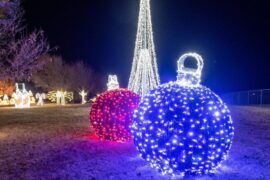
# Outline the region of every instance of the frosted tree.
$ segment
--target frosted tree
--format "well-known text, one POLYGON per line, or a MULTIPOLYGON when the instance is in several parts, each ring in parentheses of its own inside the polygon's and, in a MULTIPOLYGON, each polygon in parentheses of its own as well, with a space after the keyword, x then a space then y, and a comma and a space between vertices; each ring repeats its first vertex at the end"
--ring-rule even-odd
POLYGON ((152 27, 151 14, 150 4, 150 0, 141 0, 140 4, 140 8, 137 33, 135 48, 135 51, 129 83, 128 88, 133 91, 143 96, 150 90, 156 87, 160 82, 159 78, 158 71, 155 49, 153 37, 152 27))
POLYGON ((43 31, 39 30, 34 30, 32 33, 28 34, 25 26, 22 24, 24 12, 20 5, 20 0, 6 0, 0 2, 0 73, 0 80, 13 80, 18 81, 25 80, 29 80, 32 75, 32 73, 42 68, 47 62, 43 61, 39 61, 39 56, 48 52, 50 49, 49 45, 44 35, 43 31))

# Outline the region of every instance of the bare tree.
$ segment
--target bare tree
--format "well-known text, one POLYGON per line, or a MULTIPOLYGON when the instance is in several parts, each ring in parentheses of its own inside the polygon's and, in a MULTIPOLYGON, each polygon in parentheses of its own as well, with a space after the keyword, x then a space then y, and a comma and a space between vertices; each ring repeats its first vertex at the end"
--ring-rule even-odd
POLYGON ((90 68, 82 61, 79 61, 74 64, 70 65, 68 65, 68 76, 70 80, 71 85, 70 83, 72 89, 77 90, 87 89, 90 92, 96 91, 97 90, 98 82, 98 75, 90 68))
POLYGON ((12 15, 15 13, 16 13, 16 8, 20 6, 17 6, 19 2, 19 0, 1 0, 0 3, 0 18, 2 19, 6 18, 4 19, 9 19, 15 16, 12 15))
POLYGON ((57 56, 49 56, 48 55, 41 57, 52 61, 43 67, 45 68, 41 70, 34 74, 32 80, 36 86, 48 91, 62 90, 66 90, 75 92, 83 89, 87 90, 91 94, 95 94, 98 89, 98 83, 100 82, 96 73, 92 69, 88 67, 81 61, 74 64, 66 64, 61 57, 57 56))
POLYGON ((45 65, 43 69, 33 74, 32 79, 36 87, 39 87, 47 91, 56 90, 67 89, 68 87, 67 83, 66 85, 67 80, 65 78, 67 73, 67 69, 64 64, 62 58, 63 57, 57 56, 44 55, 39 58, 41 62, 42 61, 51 61, 51 62, 45 65))
POLYGON ((5 0, 0 3, 1 14, 0 23, 0 80, 29 80, 33 73, 43 68, 47 61, 40 61, 39 57, 44 54, 48 52, 50 48, 42 30, 36 30, 31 33, 30 34, 26 33, 26 29, 23 25, 23 16, 24 12, 20 5, 20 0, 15 0, 11 1, 5 0))

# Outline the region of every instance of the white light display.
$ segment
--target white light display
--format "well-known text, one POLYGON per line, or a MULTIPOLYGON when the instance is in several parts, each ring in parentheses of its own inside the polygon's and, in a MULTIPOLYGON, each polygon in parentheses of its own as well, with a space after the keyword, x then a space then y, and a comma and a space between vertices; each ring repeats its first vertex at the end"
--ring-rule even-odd
POLYGON ((31 99, 30 98, 30 93, 25 89, 25 85, 24 83, 18 84, 20 83, 16 83, 16 91, 17 92, 13 93, 12 97, 14 98, 15 108, 30 108, 31 99))
POLYGON ((56 104, 59 105, 61 104, 61 98, 63 95, 62 91, 57 91, 56 94, 56 104))
POLYGON ((200 86, 201 78, 201 74, 203 67, 203 59, 199 54, 195 53, 187 53, 183 55, 182 55, 178 61, 178 71, 177 82, 184 86, 200 86), (184 63, 188 57, 191 57, 195 59, 197 63, 197 69, 185 67, 184 63))
POLYGON ((4 94, 3 99, 1 103, 1 105, 9 105, 10 103, 9 99, 7 95, 8 94, 4 94))
POLYGON ((36 100, 34 96, 33 95, 32 91, 29 91, 30 103, 31 104, 35 104, 36 102, 36 100))
POLYGON ((66 105, 66 101, 65 96, 66 98, 67 92, 65 90, 63 93, 62 91, 61 98, 61 105, 64 105, 62 106, 66 105))
POLYGON ((115 75, 109 75, 108 80, 107 86, 107 90, 112 90, 119 89, 119 85, 117 76, 115 75))
POLYGON ((82 100, 81 103, 82 104, 86 104, 87 103, 86 98, 88 94, 89 93, 84 90, 83 90, 79 92, 80 95, 82 100))
POLYGON ((15 104, 15 100, 13 96, 9 101, 10 105, 14 105, 15 104))
POLYGON ((73 99, 73 94, 72 92, 62 91, 51 91, 47 94, 47 98, 52 102, 54 102, 58 105, 66 105, 66 101, 67 101, 71 102, 73 99))
POLYGON ((44 105, 44 101, 46 98, 46 94, 44 93, 37 93, 36 96, 37 102, 37 106, 43 106, 44 105))
POLYGON ((231 146, 234 133, 234 129, 232 119, 229 110, 219 97, 209 89, 200 84, 201 72, 203 65, 203 60, 200 55, 193 53, 189 53, 182 56, 178 62, 178 77, 176 82, 171 82, 160 86, 153 90, 142 99, 138 108, 134 114, 134 122, 131 128, 135 144, 142 157, 153 167, 165 174, 174 174, 178 175, 193 174, 205 174, 214 173, 216 169, 220 166, 222 161, 226 159, 231 146), (184 63, 187 57, 194 57, 197 62, 197 69, 185 68, 184 63))
POLYGON ((152 29, 151 13, 150 4, 150 0, 141 0, 140 5, 140 10, 139 15, 137 35, 136 39, 135 50, 132 67, 128 88, 134 92, 142 96, 149 92, 149 90, 153 89, 159 85, 160 81, 159 79, 157 63, 152 29))

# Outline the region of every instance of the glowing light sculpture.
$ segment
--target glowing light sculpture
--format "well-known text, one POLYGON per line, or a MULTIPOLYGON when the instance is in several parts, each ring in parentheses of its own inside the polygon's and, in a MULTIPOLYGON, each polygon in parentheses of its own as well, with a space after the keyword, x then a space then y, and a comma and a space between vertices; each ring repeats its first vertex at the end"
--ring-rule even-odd
POLYGON ((44 101, 46 98, 46 94, 44 93, 37 93, 36 96, 37 101, 38 99, 37 104, 37 106, 43 106, 44 105, 44 101))
POLYGON ((3 99, 1 104, 4 105, 9 105, 10 103, 9 99, 7 94, 4 94, 3 99))
POLYGON ((57 91, 56 94, 56 104, 59 105, 61 104, 61 99, 63 95, 62 91, 57 91))
POLYGON ((35 104, 36 102, 36 100, 34 96, 33 95, 32 91, 29 91, 30 103, 31 104, 35 104))
POLYGON ((119 142, 123 142, 130 141, 131 139, 130 126, 132 122, 132 117, 133 113, 139 102, 139 96, 131 91, 124 89, 116 89, 114 90, 107 91, 99 95, 96 99, 92 104, 89 117, 90 117, 90 127, 94 132, 94 133, 99 139, 119 142))
POLYGON ((15 101, 14 96, 10 98, 12 99, 9 100, 9 104, 11 105, 15 105, 15 101))
POLYGON ((15 108, 30 108, 31 99, 30 98, 30 94, 25 88, 25 84, 23 83, 16 83, 16 91, 17 92, 13 93, 12 97, 14 98, 15 108))
POLYGON ((73 94, 72 92, 62 91, 51 91, 47 94, 47 98, 52 102, 54 102, 58 105, 64 105, 62 106, 66 105, 66 101, 71 102, 73 99, 73 94))
POLYGON ((84 90, 83 90, 79 92, 80 95, 82 100, 81 103, 82 104, 86 104, 87 102, 85 98, 86 98, 88 94, 89 93, 84 90))
POLYGON ((201 56, 195 53, 189 53, 183 55, 178 62, 178 77, 176 82, 171 82, 160 86, 152 91, 143 98, 134 114, 134 122, 131 128, 135 144, 142 157, 153 167, 165 174, 174 174, 178 175, 193 174, 205 174, 214 173, 216 169, 220 166, 222 161, 226 159, 231 146, 234 133, 233 122, 229 110, 219 97, 209 89, 200 84, 201 73, 203 66, 203 60, 201 56), (197 69, 188 68, 183 65, 187 57, 193 57, 197 62, 197 69))
POLYGON ((62 106, 66 105, 66 101, 65 96, 66 98, 67 92, 65 90, 63 93, 62 91, 61 98, 61 104, 62 106))
POLYGON ((150 5, 150 0, 141 0, 140 5, 140 10, 139 14, 138 27, 136 41, 135 50, 132 67, 128 88, 134 92, 142 96, 146 94, 151 90, 158 86, 160 83, 156 58, 155 48, 154 44, 152 28, 151 12, 150 5))
POLYGON ((109 75, 108 79, 107 88, 108 91, 111 90, 119 89, 119 85, 117 76, 115 75, 109 75))

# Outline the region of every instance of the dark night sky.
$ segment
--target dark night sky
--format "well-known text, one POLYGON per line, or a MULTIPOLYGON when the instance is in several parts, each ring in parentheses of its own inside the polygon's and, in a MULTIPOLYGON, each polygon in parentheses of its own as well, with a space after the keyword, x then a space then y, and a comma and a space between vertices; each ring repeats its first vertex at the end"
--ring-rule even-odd
MULTIPOLYGON (((151 0, 154 36, 159 68, 162 83, 176 78, 176 62, 180 55, 189 51, 196 51, 204 57, 205 63, 203 78, 203 84, 220 93, 242 90, 262 88, 270 88, 270 8, 270 4, 268 0, 253 1, 221 0, 151 0)), ((25 0, 24 5, 26 12, 26 21, 29 25, 29 29, 38 28, 44 29, 51 45, 60 47, 56 54, 61 54, 66 60, 73 61, 82 59, 99 72, 106 78, 109 73, 118 74, 122 86, 126 86, 131 68, 137 25, 139 0, 25 0)))

